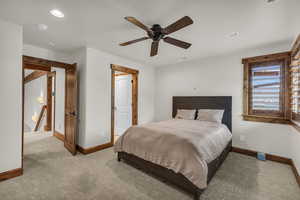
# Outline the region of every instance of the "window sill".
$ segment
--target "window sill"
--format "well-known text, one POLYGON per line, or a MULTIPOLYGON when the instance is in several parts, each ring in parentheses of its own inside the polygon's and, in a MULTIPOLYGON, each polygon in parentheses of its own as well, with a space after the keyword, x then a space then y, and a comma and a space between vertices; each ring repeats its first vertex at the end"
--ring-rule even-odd
MULTIPOLYGON (((284 119, 280 117, 263 116, 251 115, 244 115, 246 114, 242 115, 243 116, 243 120, 248 121, 261 122, 268 123, 272 123, 287 124, 291 124, 290 120, 288 119, 284 119)), ((300 126, 299 129, 300 131, 300 126)))
POLYGON ((260 122, 269 123, 273 123, 286 124, 290 125, 300 133, 300 125, 299 125, 294 122, 290 120, 277 117, 262 116, 246 115, 241 115, 243 116, 243 120, 247 121, 260 122))
POLYGON ((292 125, 294 129, 295 128, 300 134, 300 126, 294 122, 292 120, 291 123, 291 127, 292 125))

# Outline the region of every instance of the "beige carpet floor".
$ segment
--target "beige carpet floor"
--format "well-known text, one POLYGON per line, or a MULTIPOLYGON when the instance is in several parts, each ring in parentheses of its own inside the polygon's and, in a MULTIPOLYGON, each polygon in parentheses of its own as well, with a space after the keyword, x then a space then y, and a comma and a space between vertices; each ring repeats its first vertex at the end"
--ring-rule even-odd
MULTIPOLYGON (((72 156, 63 148, 63 144, 55 138, 51 137, 47 137, 25 145, 25 150, 24 175, 4 182, 0 182, 0 199, 3 200, 192 200, 191 196, 144 173, 122 162, 117 162, 115 155, 111 149, 107 149, 93 154, 72 156)), ((300 200, 300 190, 296 182, 290 167, 286 165, 268 161, 258 161, 254 158, 234 153, 230 153, 227 159, 210 184, 208 188, 201 197, 202 200, 300 200)))

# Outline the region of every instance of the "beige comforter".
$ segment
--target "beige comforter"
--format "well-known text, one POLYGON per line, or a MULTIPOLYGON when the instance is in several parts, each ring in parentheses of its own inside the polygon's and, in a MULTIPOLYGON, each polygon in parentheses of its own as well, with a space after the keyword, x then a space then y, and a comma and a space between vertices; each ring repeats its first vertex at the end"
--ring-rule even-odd
POLYGON ((123 151, 134 155, 151 162, 172 170, 177 173, 181 173, 188 179, 197 186, 202 189, 207 187, 207 177, 208 169, 207 164, 219 156, 230 140, 232 136, 226 125, 211 122, 192 120, 173 119, 173 120, 164 121, 136 126, 130 127, 117 141, 115 145, 115 152, 121 152, 123 151))

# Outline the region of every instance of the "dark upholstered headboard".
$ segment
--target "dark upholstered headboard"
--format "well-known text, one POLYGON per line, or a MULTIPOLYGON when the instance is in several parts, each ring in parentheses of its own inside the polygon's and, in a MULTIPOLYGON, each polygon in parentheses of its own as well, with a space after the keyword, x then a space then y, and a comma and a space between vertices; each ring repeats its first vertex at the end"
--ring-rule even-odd
POLYGON ((173 99, 173 110, 172 114, 173 118, 175 117, 178 109, 197 109, 195 110, 202 109, 223 109, 224 113, 222 121, 223 124, 226 124, 230 131, 232 132, 232 97, 230 96, 174 96, 173 99))

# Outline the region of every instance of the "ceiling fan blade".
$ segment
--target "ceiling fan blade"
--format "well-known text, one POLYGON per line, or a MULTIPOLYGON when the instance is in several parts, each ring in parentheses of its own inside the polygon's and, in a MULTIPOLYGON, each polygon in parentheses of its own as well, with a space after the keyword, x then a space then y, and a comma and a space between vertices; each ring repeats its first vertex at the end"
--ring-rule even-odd
POLYGON ((145 25, 139 21, 135 18, 133 17, 128 16, 124 18, 126 19, 126 20, 139 27, 143 29, 148 32, 151 32, 151 30, 145 25))
POLYGON ((157 41, 153 41, 151 45, 151 51, 150 55, 151 57, 157 55, 158 51, 159 42, 157 41))
POLYGON ((138 42, 143 41, 149 39, 149 37, 143 37, 138 39, 137 39, 122 43, 119 44, 120 46, 124 46, 132 44, 138 42))
POLYGON ((178 47, 180 47, 186 49, 190 47, 191 45, 192 44, 179 40, 169 37, 165 37, 164 39, 163 37, 164 42, 174 45, 178 47))
POLYGON ((169 34, 179 30, 189 25, 193 24, 193 20, 189 17, 187 16, 185 16, 174 23, 163 29, 164 34, 169 34))

